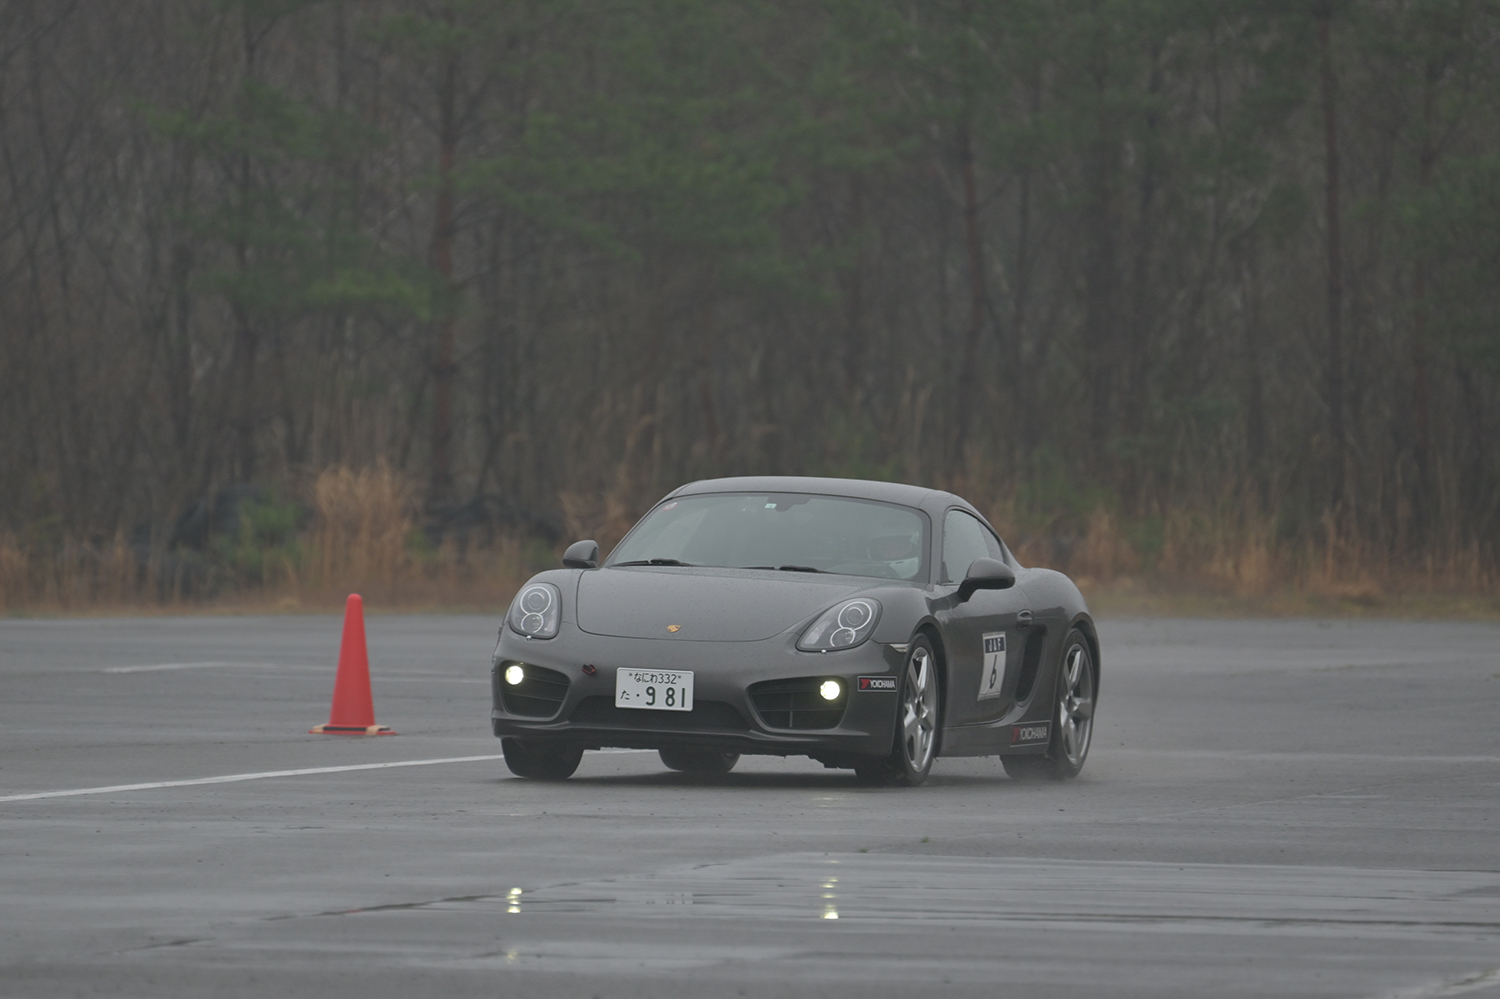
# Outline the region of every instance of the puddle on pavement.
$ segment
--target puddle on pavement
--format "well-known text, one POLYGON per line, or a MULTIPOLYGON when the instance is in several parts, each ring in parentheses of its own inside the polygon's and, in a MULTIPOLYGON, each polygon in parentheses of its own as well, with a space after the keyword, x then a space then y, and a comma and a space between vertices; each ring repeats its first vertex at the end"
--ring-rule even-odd
POLYGON ((512 887, 500 893, 380 906, 323 915, 361 916, 396 911, 490 913, 518 924, 540 915, 600 915, 612 918, 816 920, 861 924, 911 921, 976 923, 1039 922, 1085 923, 1096 928, 1113 924, 1139 931, 1144 925, 1247 923, 1299 932, 1318 925, 1327 933, 1369 932, 1380 927, 1500 934, 1500 873, 1044 860, 874 854, 790 854, 751 858, 724 864, 688 866, 623 877, 537 887, 512 887))

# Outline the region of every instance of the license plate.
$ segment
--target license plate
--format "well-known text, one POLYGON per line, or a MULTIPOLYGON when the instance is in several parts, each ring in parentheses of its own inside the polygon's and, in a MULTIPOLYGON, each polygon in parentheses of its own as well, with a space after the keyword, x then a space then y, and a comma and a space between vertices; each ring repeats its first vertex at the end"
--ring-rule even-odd
POLYGON ((692 711, 693 693, 693 672, 685 671, 619 668, 616 675, 615 706, 621 708, 684 711, 692 711))

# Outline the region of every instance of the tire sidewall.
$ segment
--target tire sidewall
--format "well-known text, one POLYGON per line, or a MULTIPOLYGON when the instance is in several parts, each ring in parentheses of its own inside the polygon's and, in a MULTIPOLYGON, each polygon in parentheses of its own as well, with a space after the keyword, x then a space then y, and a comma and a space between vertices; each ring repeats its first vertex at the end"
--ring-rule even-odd
POLYGON ((895 781, 909 785, 918 785, 926 780, 937 756, 941 739, 943 708, 943 693, 936 649, 931 640, 923 633, 913 637, 901 670, 894 726, 893 752, 888 763, 895 781), (909 758, 905 746, 903 719, 908 690, 910 666, 921 648, 927 652, 936 694, 932 746, 924 767, 917 768, 909 758))
POLYGON ((1087 661, 1089 696, 1093 699, 1097 685, 1093 652, 1085 635, 1077 628, 1070 628, 1064 641, 1057 665, 1051 711, 1051 735, 1046 756, 1055 777, 1059 779, 1069 779, 1081 772, 1092 746, 1092 717, 1090 721, 1089 737, 1082 754, 1076 765, 1069 760, 1063 744, 1063 701, 1066 694, 1066 672, 1068 655, 1075 646, 1082 648, 1087 661))
POLYGON ((502 738, 502 750, 507 766, 513 774, 529 779, 551 781, 565 780, 576 771, 582 756, 582 749, 574 746, 529 743, 513 737, 502 738))

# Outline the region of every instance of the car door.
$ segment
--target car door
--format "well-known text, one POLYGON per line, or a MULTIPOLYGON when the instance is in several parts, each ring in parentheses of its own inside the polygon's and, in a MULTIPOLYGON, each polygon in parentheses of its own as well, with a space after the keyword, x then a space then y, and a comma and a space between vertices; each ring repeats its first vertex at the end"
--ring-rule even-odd
POLYGON ((977 724, 998 719, 1010 706, 1015 677, 1023 652, 1023 615, 1030 615, 1027 595, 1018 587, 1001 590, 978 590, 966 601, 958 602, 958 587, 974 559, 984 557, 1005 561, 1003 549, 994 534, 972 514, 954 507, 944 515, 940 584, 949 589, 951 603, 945 622, 944 644, 948 668, 947 721, 949 725, 977 724))

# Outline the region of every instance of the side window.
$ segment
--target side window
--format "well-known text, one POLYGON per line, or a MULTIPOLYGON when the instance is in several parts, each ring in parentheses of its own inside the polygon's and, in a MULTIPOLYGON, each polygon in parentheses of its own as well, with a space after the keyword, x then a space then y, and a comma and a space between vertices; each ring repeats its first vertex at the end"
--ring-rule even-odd
POLYGON ((984 557, 1000 558, 999 544, 977 519, 963 511, 950 510, 945 517, 943 548, 944 578, 950 582, 958 582, 964 578, 970 565, 975 559, 984 557))
POLYGON ((998 561, 1005 562, 1006 560, 1004 549, 998 538, 991 531, 982 528, 985 541, 989 551, 989 557, 998 561))

